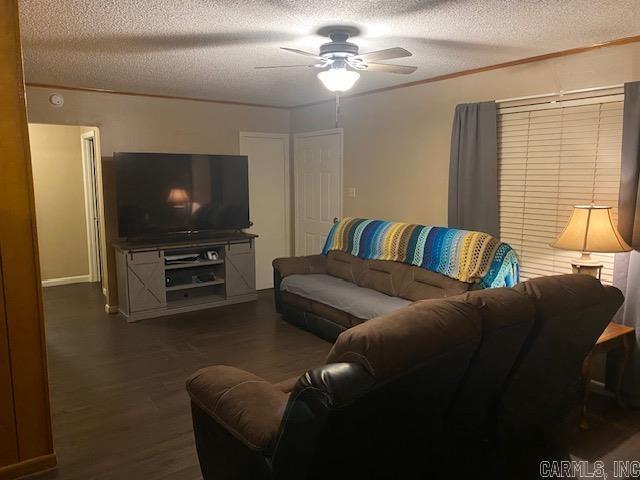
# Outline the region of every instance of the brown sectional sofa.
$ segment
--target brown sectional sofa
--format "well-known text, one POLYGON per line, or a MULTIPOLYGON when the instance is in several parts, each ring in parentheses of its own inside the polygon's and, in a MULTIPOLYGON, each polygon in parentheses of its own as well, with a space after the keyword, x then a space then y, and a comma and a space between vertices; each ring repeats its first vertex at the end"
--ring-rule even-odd
POLYGON ((333 251, 325 255, 316 255, 301 257, 280 258, 273 260, 274 276, 274 290, 276 309, 288 321, 333 342, 341 332, 376 316, 396 310, 418 300, 450 297, 467 291, 473 286, 423 268, 392 261, 378 260, 365 260, 340 251, 333 251), (314 296, 309 287, 310 283, 319 284, 316 291, 326 285, 336 288, 325 295, 322 301, 318 295, 314 296), (361 296, 364 308, 348 310, 361 296), (341 303, 334 300, 341 294, 345 297, 341 303))
MULTIPOLYGON (((528 444, 547 444, 548 432, 563 419, 580 392, 580 368, 584 358, 622 303, 622 294, 615 288, 602 286, 596 279, 581 274, 534 279, 510 289, 505 288, 470 292, 448 298, 421 301, 350 328, 338 337, 324 365, 303 373, 300 377, 277 385, 233 367, 217 366, 198 371, 186 382, 191 399, 197 448, 204 479, 433 478, 444 465, 450 475, 453 461, 457 478, 465 466, 471 473, 490 472, 510 478, 510 466, 519 478, 526 478, 520 466, 510 465, 522 452, 528 461, 534 455, 528 444)), ((322 261, 307 260, 295 268, 322 269, 322 261)))

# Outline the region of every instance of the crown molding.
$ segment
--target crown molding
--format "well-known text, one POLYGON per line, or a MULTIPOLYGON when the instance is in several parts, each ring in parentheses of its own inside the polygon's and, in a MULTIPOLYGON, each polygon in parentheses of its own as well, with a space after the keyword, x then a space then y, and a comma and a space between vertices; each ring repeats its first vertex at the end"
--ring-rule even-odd
POLYGON ((135 92, 96 88, 64 85, 50 84, 31 82, 25 82, 25 86, 30 87, 42 88, 58 90, 68 90, 95 93, 135 96, 163 99, 190 101, 240 106, 288 110, 292 107, 236 101, 229 101, 195 97, 177 96, 158 94, 135 92))
MULTIPOLYGON (((560 57, 573 55, 614 46, 619 46, 633 43, 640 42, 640 35, 626 37, 592 45, 585 47, 579 47, 525 58, 492 65, 465 70, 392 86, 369 90, 349 95, 340 96, 341 100, 359 97, 388 91, 441 81, 452 79, 460 77, 495 70, 520 65, 537 62, 560 57)), ((335 100, 328 99, 294 106, 290 109, 302 108, 332 102, 335 100)))

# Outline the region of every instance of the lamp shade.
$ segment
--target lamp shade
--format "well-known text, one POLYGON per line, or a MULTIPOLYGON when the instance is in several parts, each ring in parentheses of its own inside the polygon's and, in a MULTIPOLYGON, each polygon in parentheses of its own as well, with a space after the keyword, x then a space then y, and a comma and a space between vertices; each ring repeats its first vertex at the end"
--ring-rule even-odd
POLYGON ((575 206, 569 221, 560 235, 551 245, 555 248, 585 252, 595 252, 612 253, 630 251, 631 247, 624 241, 613 222, 611 216, 611 207, 588 205, 586 206, 575 206))
POLYGON ((172 203, 185 203, 189 202, 189 198, 188 194, 185 189, 181 188, 172 188, 170 191, 167 202, 172 203))

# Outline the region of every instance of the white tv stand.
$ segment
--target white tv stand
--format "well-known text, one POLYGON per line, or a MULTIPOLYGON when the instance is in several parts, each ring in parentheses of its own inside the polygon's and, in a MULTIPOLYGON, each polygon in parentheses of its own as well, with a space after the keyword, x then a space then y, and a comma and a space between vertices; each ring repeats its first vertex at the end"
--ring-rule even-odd
POLYGON ((138 243, 118 242, 114 244, 116 255, 119 312, 130 322, 150 318, 256 300, 254 235, 242 233, 230 233, 206 239, 169 243, 138 243), (196 260, 169 263, 164 260, 168 255, 197 254, 196 260), (216 252, 217 258, 209 259, 206 252, 216 252))

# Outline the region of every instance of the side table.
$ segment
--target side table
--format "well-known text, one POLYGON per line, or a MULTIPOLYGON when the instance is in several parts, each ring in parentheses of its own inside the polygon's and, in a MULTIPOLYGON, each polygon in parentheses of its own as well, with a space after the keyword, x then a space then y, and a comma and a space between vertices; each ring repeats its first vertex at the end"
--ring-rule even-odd
POLYGON ((635 330, 631 327, 610 323, 597 341, 592 351, 588 354, 583 363, 582 372, 582 377, 584 389, 584 394, 581 414, 580 429, 588 429, 587 412, 587 404, 589 393, 589 385, 592 378, 591 363, 593 356, 601 353, 605 353, 615 349, 623 349, 623 357, 619 363, 615 387, 615 395, 618 402, 621 406, 624 406, 621 396, 621 387, 622 381, 626 367, 630 359, 635 342, 635 330))

